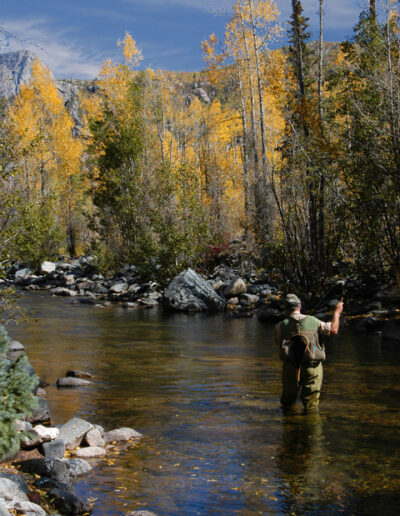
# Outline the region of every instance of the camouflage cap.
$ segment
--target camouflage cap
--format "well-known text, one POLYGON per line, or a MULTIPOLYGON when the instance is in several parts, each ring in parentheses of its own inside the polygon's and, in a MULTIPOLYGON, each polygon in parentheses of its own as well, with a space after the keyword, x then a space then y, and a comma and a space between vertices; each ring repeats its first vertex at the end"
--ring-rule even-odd
POLYGON ((292 310, 300 306, 301 304, 301 302, 299 298, 294 294, 287 294, 284 301, 285 301, 285 305, 287 309, 292 310))

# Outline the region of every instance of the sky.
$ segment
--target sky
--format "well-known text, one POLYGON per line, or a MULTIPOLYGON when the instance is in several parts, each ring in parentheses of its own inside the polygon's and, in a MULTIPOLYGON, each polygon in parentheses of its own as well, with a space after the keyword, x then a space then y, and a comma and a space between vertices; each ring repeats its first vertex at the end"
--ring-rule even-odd
MULTIPOLYGON (((129 31, 144 55, 142 67, 175 71, 198 71, 204 68, 200 43, 212 33, 223 38, 224 28, 231 12, 232 0, 0 0, 0 54, 24 48, 34 52, 51 70, 56 78, 69 78, 92 79, 97 76, 106 58, 117 62, 121 57, 116 43, 129 31)), ((369 3, 365 0, 325 0, 325 40, 330 41, 340 41, 352 35, 352 29, 357 21, 360 11, 369 3)), ((318 32, 318 0, 302 0, 305 15, 310 18, 310 29, 315 37, 318 32)), ((281 14, 281 24, 285 27, 290 14, 291 0, 275 0, 281 14)))

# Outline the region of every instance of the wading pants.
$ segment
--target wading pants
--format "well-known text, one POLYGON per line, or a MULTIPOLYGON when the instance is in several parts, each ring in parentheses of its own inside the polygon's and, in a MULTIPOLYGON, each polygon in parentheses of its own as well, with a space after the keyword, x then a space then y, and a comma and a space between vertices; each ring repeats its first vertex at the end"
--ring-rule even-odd
MULTIPOLYGON (((317 365, 313 366, 304 363, 301 370, 300 380, 301 388, 299 389, 300 397, 306 411, 314 409, 318 407, 323 377, 323 371, 322 362, 317 365)), ((284 409, 289 409, 295 404, 298 392, 297 386, 296 367, 290 362, 284 362, 282 370, 282 389, 281 404, 284 409)))

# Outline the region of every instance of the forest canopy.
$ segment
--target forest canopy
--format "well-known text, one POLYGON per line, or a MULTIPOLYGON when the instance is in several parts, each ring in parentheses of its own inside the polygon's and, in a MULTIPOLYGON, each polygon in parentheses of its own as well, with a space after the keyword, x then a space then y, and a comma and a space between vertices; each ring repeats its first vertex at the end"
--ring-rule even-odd
POLYGON ((93 254, 102 270, 116 270, 126 263, 134 263, 143 276, 155 275, 163 282, 184 268, 206 263, 212 249, 222 249, 233 240, 242 242, 243 250, 261 267, 268 268, 304 290, 319 289, 334 272, 335 263, 345 262, 355 270, 373 271, 400 281, 400 34, 398 1, 386 0, 384 12, 378 17, 374 0, 361 14, 352 38, 339 44, 324 42, 324 1, 314 2, 320 13, 320 39, 311 42, 307 16, 300 0, 293 0, 286 45, 283 45, 284 23, 273 0, 240 0, 235 3, 223 35, 212 34, 201 43, 206 70, 192 74, 138 69, 143 55, 129 32, 118 44, 122 54, 121 62, 106 61, 91 88, 81 88, 79 125, 71 116, 48 69, 37 60, 33 66, 31 83, 21 87, 19 94, 2 109, 0 160, 0 263, 4 266, 14 260, 34 265, 61 255, 93 254))

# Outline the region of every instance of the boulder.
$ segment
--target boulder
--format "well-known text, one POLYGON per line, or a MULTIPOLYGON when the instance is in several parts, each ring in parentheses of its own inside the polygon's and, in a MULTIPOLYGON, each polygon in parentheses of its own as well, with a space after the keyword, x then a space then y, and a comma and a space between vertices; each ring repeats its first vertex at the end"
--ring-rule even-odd
POLYGON ((64 284, 66 287, 71 286, 75 284, 75 277, 73 275, 69 274, 64 276, 64 284))
POLYGON ((105 442, 100 432, 97 428, 93 428, 93 429, 86 433, 85 437, 84 438, 84 443, 90 447, 104 447, 105 443, 105 442))
POLYGON ((143 435, 133 429, 129 428, 122 428, 116 429, 111 431, 104 434, 103 438, 106 443, 116 441, 122 441, 137 440, 142 439, 143 435))
POLYGON ((34 423, 39 423, 50 422, 51 418, 50 407, 48 402, 45 398, 36 396, 37 404, 36 408, 33 410, 32 414, 28 419, 29 422, 34 423))
POLYGON ((257 295, 250 294, 244 293, 246 294, 242 294, 240 298, 240 303, 244 306, 250 306, 256 304, 259 300, 259 296, 257 295))
POLYGON ((91 507, 85 502, 80 499, 74 494, 68 491, 57 488, 52 488, 48 493, 49 497, 53 500, 53 504, 58 511, 62 514, 72 516, 80 515, 91 512, 91 507))
POLYGON ((26 421, 23 421, 18 419, 18 420, 15 421, 15 423, 17 431, 21 432, 26 433, 32 430, 33 427, 32 424, 26 421))
POLYGON ((6 503, 8 502, 29 501, 28 496, 28 485, 22 477, 18 475, 9 474, 0 472, 0 499, 3 499, 6 503))
POLYGON ((66 374, 66 377, 72 377, 79 378, 83 379, 90 380, 92 379, 92 375, 89 373, 84 371, 76 370, 68 370, 66 374))
POLYGON ((62 461, 66 463, 71 478, 76 478, 87 474, 91 472, 93 468, 87 461, 81 458, 73 458, 71 459, 62 459, 62 461))
POLYGON ((40 268, 40 274, 44 275, 45 274, 49 274, 55 271, 56 269, 56 264, 52 262, 48 261, 45 261, 41 263, 40 268))
POLYGON ((63 378, 57 379, 57 387, 60 388, 64 387, 65 388, 70 388, 84 386, 91 384, 90 380, 85 380, 81 378, 71 377, 65 377, 63 378))
POLYGON ((46 516, 47 514, 45 510, 43 509, 38 505, 29 501, 25 501, 25 502, 20 501, 12 505, 12 509, 18 514, 21 514, 25 516, 46 516))
POLYGON ((82 441, 84 436, 89 430, 93 429, 93 425, 86 421, 79 418, 72 418, 60 428, 59 438, 65 442, 66 447, 67 451, 73 449, 79 446, 82 441))
POLYGON ((77 292, 66 288, 64 287, 57 287, 51 290, 51 291, 53 295, 58 296, 68 296, 73 297, 77 295, 77 292))
POLYGON ((46 427, 42 425, 36 425, 33 429, 33 430, 37 435, 43 439, 43 442, 57 439, 59 435, 59 429, 55 427, 46 427))
POLYGON ((386 339, 396 340, 400 340, 400 319, 392 319, 385 324, 382 329, 382 337, 386 339))
POLYGON ((111 294, 112 293, 119 293, 127 291, 129 287, 128 283, 124 282, 118 282, 111 286, 109 290, 111 294))
POLYGON ((11 514, 8 509, 5 503, 0 499, 0 516, 10 516, 11 514))
POLYGON ((42 477, 47 477, 60 482, 68 483, 70 480, 70 472, 67 463, 59 459, 37 458, 35 459, 29 459, 18 462, 16 464, 22 472, 32 475, 38 475, 42 477))
POLYGON ((22 279, 27 277, 31 275, 32 273, 32 271, 28 268, 24 268, 17 271, 16 270, 15 277, 17 279, 22 279))
POLYGON ((226 298, 238 296, 241 294, 244 294, 246 291, 246 285, 242 278, 238 278, 233 280, 225 287, 223 293, 226 298))
POLYGON ((65 445, 64 441, 60 439, 57 439, 50 442, 45 442, 40 445, 38 449, 41 454, 50 459, 60 459, 64 457, 65 453, 65 445))
POLYGON ((74 457, 89 459, 87 458, 92 458, 101 457, 107 454, 105 448, 97 446, 90 446, 88 447, 80 448, 73 452, 74 457))
POLYGON ((189 268, 178 275, 170 284, 166 290, 164 296, 165 303, 168 308, 173 310, 182 312, 199 311, 210 311, 215 312, 223 310, 225 306, 225 302, 199 274, 189 268))

